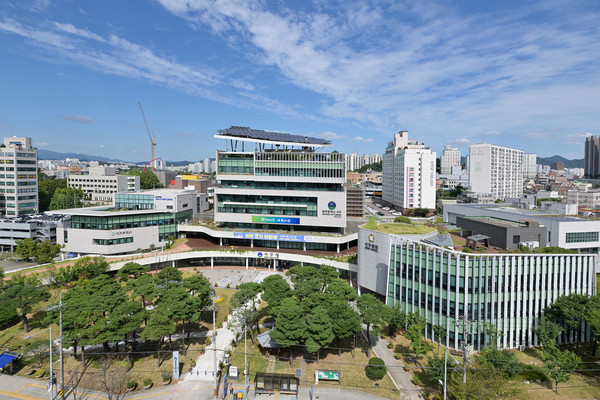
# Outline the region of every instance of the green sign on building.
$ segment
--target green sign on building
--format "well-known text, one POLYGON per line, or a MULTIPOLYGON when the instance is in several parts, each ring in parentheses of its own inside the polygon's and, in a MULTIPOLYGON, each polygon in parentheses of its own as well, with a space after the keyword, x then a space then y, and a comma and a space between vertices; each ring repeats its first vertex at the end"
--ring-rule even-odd
POLYGON ((317 378, 317 383, 318 381, 319 380, 335 380, 339 381, 340 379, 340 371, 339 371, 316 370, 317 378))

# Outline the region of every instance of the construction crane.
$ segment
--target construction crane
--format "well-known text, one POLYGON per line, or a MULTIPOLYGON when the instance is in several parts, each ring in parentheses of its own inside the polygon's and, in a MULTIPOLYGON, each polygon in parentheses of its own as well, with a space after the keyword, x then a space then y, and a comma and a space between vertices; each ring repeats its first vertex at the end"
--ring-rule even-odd
POLYGON ((154 155, 154 146, 156 146, 156 137, 152 135, 151 131, 149 127, 142 107, 141 102, 138 102, 139 107, 144 121, 145 125, 151 144, 151 156, 150 160, 151 166, 151 171, 154 172, 154 166, 153 161, 155 160, 154 155))

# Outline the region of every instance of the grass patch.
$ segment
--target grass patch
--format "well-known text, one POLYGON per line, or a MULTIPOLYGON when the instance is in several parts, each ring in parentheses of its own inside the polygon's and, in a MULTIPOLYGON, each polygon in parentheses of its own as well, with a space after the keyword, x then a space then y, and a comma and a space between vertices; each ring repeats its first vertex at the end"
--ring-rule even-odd
POLYGON ((401 223, 391 223, 379 224, 372 218, 367 224, 363 225, 363 228, 379 232, 391 234, 424 234, 431 233, 437 229, 434 227, 430 227, 423 225, 417 225, 401 223))

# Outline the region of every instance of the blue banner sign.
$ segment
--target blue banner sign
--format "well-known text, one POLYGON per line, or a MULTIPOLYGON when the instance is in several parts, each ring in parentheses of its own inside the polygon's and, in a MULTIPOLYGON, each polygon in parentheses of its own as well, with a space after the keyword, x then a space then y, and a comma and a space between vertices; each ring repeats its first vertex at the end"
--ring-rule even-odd
POLYGON ((313 236, 304 235, 282 234, 269 233, 247 232, 234 232, 234 238, 239 239, 249 239, 266 240, 283 241, 306 242, 310 242, 314 241, 313 236))

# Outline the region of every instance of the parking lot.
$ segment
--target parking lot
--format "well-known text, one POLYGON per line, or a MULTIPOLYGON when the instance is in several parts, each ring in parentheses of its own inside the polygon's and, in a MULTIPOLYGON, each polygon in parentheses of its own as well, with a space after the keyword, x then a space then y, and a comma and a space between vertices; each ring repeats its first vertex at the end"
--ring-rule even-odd
POLYGON ((377 198, 366 198, 366 210, 369 215, 375 215, 383 217, 389 217, 402 216, 401 212, 392 208, 385 206, 381 199, 377 198))

